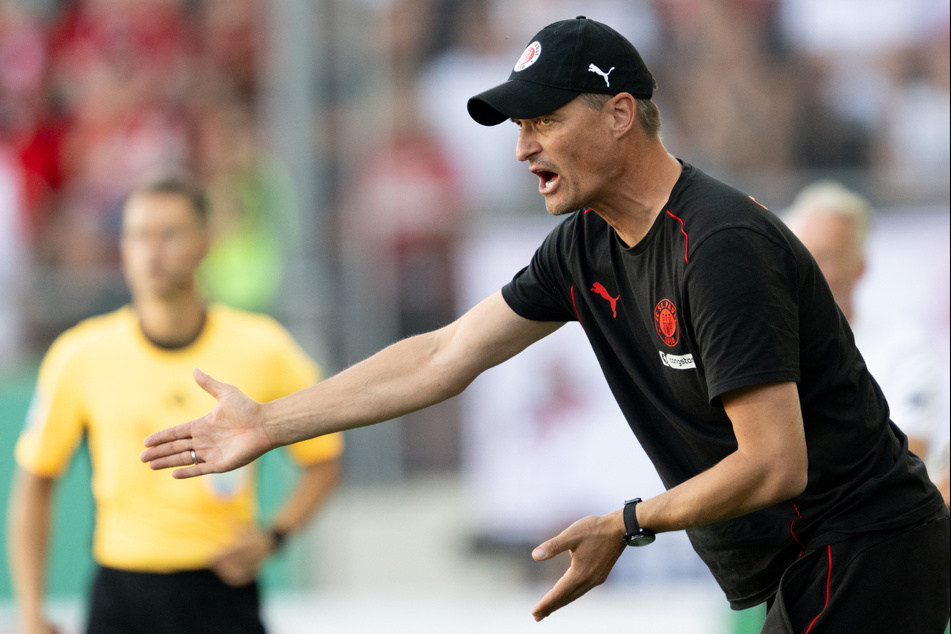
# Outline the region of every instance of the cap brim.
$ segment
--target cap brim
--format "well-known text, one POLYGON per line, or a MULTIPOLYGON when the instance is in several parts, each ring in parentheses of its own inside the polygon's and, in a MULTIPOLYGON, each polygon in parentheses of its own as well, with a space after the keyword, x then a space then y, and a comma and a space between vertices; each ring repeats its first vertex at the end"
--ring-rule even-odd
POLYGON ((509 119, 531 119, 548 114, 567 103, 581 93, 577 91, 551 87, 524 80, 509 80, 469 99, 467 106, 469 114, 478 124, 492 127, 509 119))

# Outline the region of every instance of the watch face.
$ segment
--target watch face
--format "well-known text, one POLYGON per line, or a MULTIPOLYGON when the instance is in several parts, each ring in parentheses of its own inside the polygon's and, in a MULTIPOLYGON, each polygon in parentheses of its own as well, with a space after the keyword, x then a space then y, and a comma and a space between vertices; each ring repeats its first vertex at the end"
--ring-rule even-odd
POLYGON ((655 541, 656 538, 654 534, 640 533, 626 536, 626 542, 628 546, 636 547, 649 545, 655 541))

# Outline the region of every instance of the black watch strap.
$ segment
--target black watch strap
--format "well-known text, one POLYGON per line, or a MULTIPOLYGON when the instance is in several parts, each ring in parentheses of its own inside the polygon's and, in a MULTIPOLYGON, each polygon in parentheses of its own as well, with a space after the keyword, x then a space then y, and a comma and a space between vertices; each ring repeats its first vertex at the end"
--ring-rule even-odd
POLYGON ((644 546, 654 542, 656 538, 654 532, 639 525, 636 514, 636 505, 641 502, 641 497, 625 501, 623 512, 623 516, 625 529, 624 543, 629 546, 644 546))
POLYGON ((274 547, 273 549, 275 552, 281 549, 284 545, 288 536, 287 531, 277 529, 273 527, 268 530, 268 532, 271 537, 274 547))

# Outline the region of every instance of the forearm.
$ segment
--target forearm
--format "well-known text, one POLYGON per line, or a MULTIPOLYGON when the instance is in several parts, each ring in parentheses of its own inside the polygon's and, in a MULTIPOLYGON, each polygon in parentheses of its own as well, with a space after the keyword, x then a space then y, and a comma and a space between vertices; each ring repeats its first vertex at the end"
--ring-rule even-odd
POLYGON ((775 504, 799 495, 806 488, 808 475, 808 457, 797 387, 793 382, 752 386, 721 395, 725 411, 731 421, 737 441, 737 449, 714 466, 660 495, 637 505, 637 516, 642 525, 657 532, 685 529, 731 519, 775 504))
POLYGON ((710 469, 655 497, 646 500, 637 505, 637 516, 640 524, 658 533, 685 529, 714 523, 738 517, 792 498, 801 493, 805 486, 805 481, 797 477, 792 477, 783 470, 776 471, 771 464, 735 452, 710 469))
POLYGON ((287 533, 293 533, 302 529, 324 504, 339 481, 340 468, 338 459, 324 461, 305 467, 297 485, 283 505, 274 515, 270 522, 271 528, 287 533))
POLYGON ((261 410, 274 445, 284 445, 325 434, 379 423, 425 407, 459 394, 474 377, 465 375, 458 369, 439 363, 437 352, 444 334, 436 331, 397 342, 369 358, 318 384, 264 405, 261 410))
POLYGON ((19 611, 23 619, 27 622, 42 620, 45 586, 45 571, 47 552, 52 481, 20 471, 17 476, 11 496, 8 517, 9 524, 8 555, 13 586, 19 611))
POLYGON ((194 374, 199 386, 218 400, 214 409, 207 415, 155 433, 145 438, 146 449, 139 458, 155 469, 177 467, 172 476, 182 478, 239 468, 273 448, 318 436, 381 422, 444 400, 461 392, 479 373, 507 359, 563 325, 557 322, 537 322, 519 317, 497 292, 444 328, 398 342, 370 358, 319 384, 266 404, 256 403, 233 386, 220 382, 196 369, 194 374))

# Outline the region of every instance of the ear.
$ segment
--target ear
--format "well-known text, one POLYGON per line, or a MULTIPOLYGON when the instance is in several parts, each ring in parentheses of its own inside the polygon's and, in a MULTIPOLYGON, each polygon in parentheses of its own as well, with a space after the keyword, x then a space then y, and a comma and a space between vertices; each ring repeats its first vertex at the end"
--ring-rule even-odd
POLYGON ((622 92, 611 98, 605 105, 605 112, 612 117, 612 132, 616 139, 628 134, 637 125, 636 102, 635 98, 628 93, 622 92))

